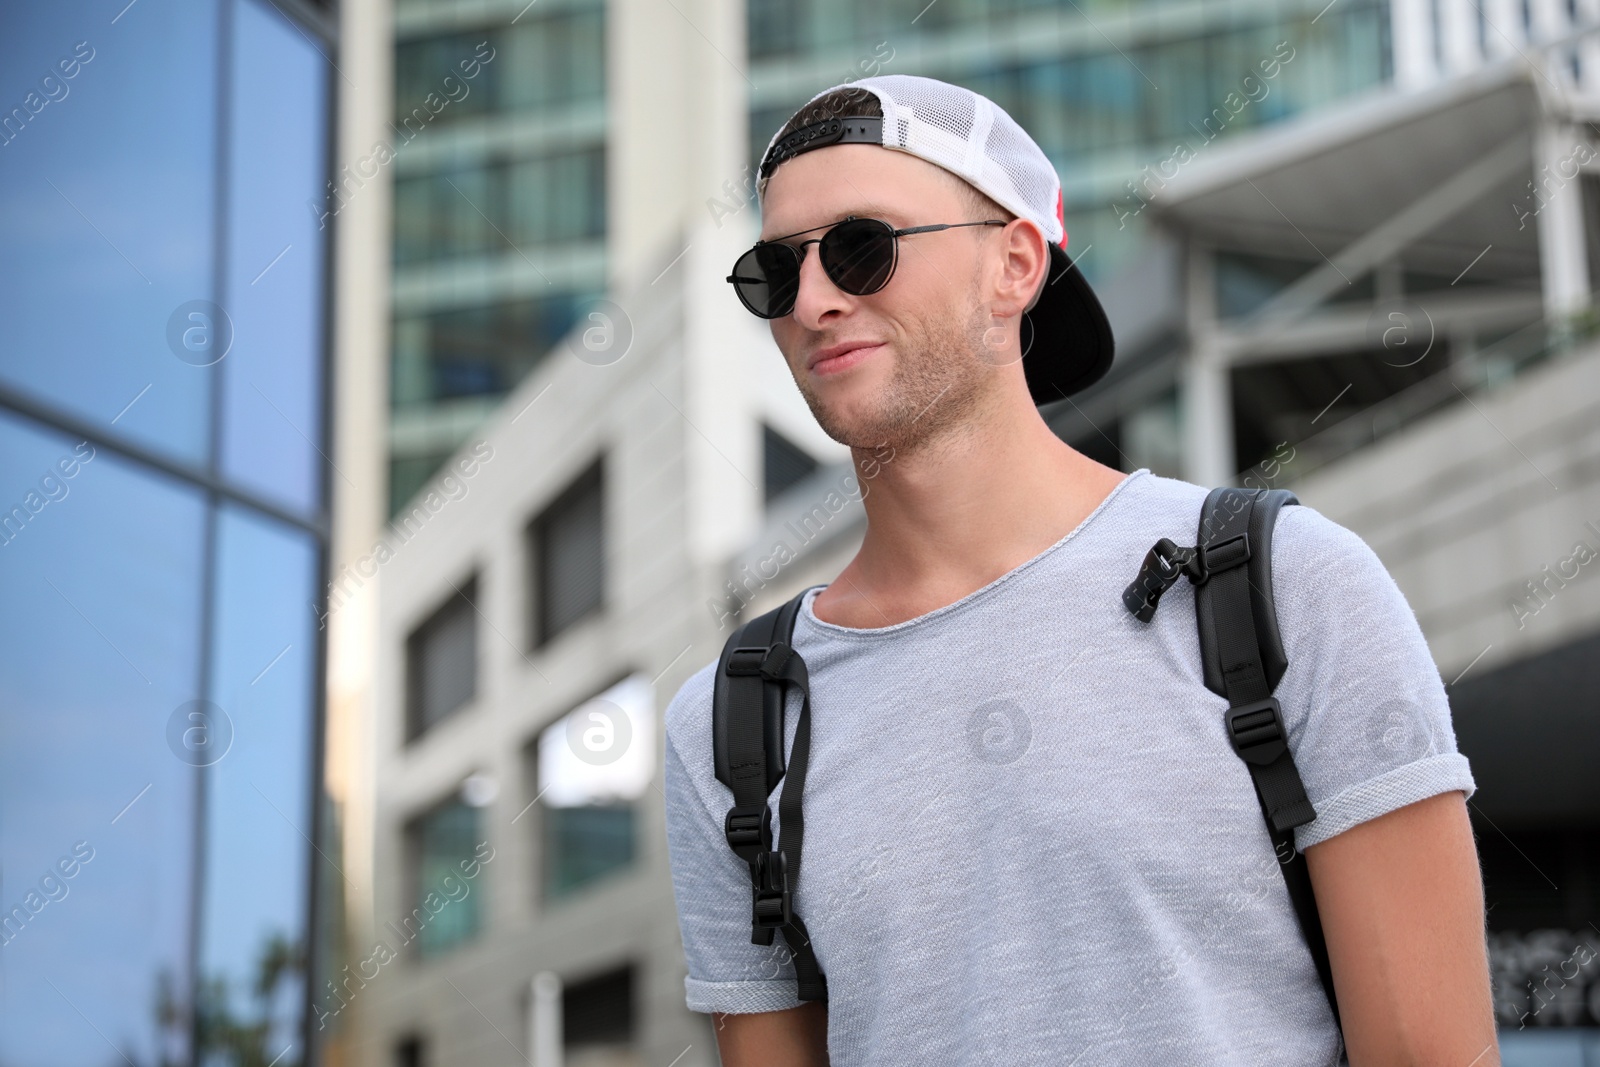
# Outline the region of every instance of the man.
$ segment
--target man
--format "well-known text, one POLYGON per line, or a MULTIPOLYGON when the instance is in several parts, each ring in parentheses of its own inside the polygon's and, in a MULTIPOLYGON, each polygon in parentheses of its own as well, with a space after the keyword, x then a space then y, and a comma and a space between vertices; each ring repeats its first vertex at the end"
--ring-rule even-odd
MULTIPOLYGON (((1224 700, 1204 688, 1193 607, 1177 602, 1140 624, 1120 596, 1156 538, 1193 544, 1204 488, 1138 471, 1126 476, 1084 457, 1053 436, 1035 406, 1097 378, 1110 356, 1097 303, 1060 251, 1059 183, 1039 147, 992 102, 946 83, 901 75, 871 78, 819 94, 775 136, 762 170, 762 242, 729 276, 746 307, 764 317, 811 411, 829 435, 853 449, 869 522, 861 549, 833 583, 804 599, 792 642, 810 671, 810 759, 804 786, 805 866, 792 900, 827 980, 827 1001, 800 1001, 790 949, 751 943, 751 876, 723 835, 731 794, 712 771, 712 663, 690 678, 666 711, 667 830, 692 1010, 712 1012, 722 1062, 730 1067, 881 1064, 1336 1064, 1342 1037, 1297 923, 1245 768, 1223 737, 1224 700), (1039 332, 1024 357, 1024 318, 1039 332)), ((1491 1011, 1480 874, 1464 801, 1475 785, 1455 744, 1444 689, 1410 609, 1381 564, 1360 538, 1304 506, 1283 509, 1271 566, 1288 667, 1275 693, 1316 819, 1294 831, 1316 889, 1350 1064, 1478 1067, 1499 1062, 1491 1011)), ((790 694, 784 744, 792 746, 799 695, 790 694)))

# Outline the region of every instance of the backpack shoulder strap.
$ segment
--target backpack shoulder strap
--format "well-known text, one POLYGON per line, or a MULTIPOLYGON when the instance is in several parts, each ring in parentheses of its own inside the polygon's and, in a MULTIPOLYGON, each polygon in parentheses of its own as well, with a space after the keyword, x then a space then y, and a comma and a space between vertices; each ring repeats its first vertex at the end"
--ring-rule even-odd
POLYGON ((1230 702, 1224 721, 1229 742, 1248 770, 1300 926, 1337 1024, 1339 1016, 1325 940, 1305 859, 1294 847, 1292 829, 1316 818, 1291 753, 1279 703, 1272 695, 1287 666, 1275 612, 1271 574, 1271 540, 1280 508, 1299 502, 1288 490, 1213 489, 1202 505, 1195 548, 1180 548, 1164 537, 1148 554, 1138 576, 1124 594, 1124 604, 1142 621, 1149 621, 1163 592, 1184 575, 1195 585, 1195 606, 1205 686, 1230 702))
POLYGON ((801 801, 809 754, 809 680, 804 661, 791 645, 793 625, 807 589, 782 605, 738 627, 724 646, 713 685, 713 742, 716 777, 733 793, 733 803, 725 818, 725 835, 731 849, 749 864, 752 882, 752 944, 771 945, 774 931, 781 932, 793 956, 800 1000, 827 1001, 826 983, 803 922, 792 908, 792 893, 799 880, 804 829, 801 801), (802 702, 787 768, 784 762, 784 721, 786 694, 791 686, 800 690, 802 702), (781 849, 773 851, 769 795, 780 781, 781 849))
MULTIPOLYGON (((1298 505, 1298 499, 1288 490, 1257 491, 1223 488, 1211 491, 1202 509, 1197 544, 1221 545, 1242 534, 1245 538, 1246 573, 1249 602, 1248 620, 1253 623, 1260 665, 1268 694, 1274 691, 1287 666, 1276 616, 1272 582, 1272 539, 1279 512, 1284 505, 1298 505)), ((1222 671, 1217 629, 1211 615, 1201 610, 1201 605, 1214 596, 1216 587, 1208 591, 1204 582, 1197 590, 1196 609, 1206 687, 1226 699, 1229 695, 1222 671)))

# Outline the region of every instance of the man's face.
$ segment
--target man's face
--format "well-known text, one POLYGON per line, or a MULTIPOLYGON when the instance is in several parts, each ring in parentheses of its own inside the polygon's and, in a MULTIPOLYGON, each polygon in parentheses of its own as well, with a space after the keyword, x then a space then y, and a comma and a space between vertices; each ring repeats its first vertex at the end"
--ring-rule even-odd
MULTIPOLYGON (((984 343, 991 321, 983 306, 983 256, 1002 227, 967 227, 898 238, 898 265, 885 287, 862 297, 841 291, 822 269, 817 245, 806 246, 793 313, 770 321, 771 332, 816 420, 828 435, 843 444, 868 450, 886 443, 902 451, 969 417, 985 391, 1002 387, 994 348, 984 343), (834 359, 818 359, 823 350, 858 341, 872 344, 834 359)), ((897 228, 975 220, 954 176, 915 156, 870 145, 835 145, 802 154, 783 163, 772 176, 764 196, 763 240, 837 222, 850 215, 879 218, 897 228)), ((826 230, 790 237, 789 244, 824 236, 826 230)))

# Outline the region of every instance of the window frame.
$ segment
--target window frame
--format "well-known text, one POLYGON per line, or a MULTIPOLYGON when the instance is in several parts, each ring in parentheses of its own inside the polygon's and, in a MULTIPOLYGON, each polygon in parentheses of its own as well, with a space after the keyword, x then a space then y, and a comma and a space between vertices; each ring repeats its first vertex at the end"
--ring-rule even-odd
POLYGON ((435 601, 430 611, 408 631, 404 643, 403 716, 405 745, 414 744, 435 728, 473 705, 479 699, 482 662, 479 638, 478 602, 480 569, 474 568, 463 582, 453 583, 449 592, 435 601), (471 687, 465 698, 430 722, 423 722, 422 695, 424 680, 421 651, 428 636, 438 628, 442 619, 463 601, 471 613, 472 651, 471 687))
MULTIPOLYGON (((487 838, 485 809, 465 803, 459 781, 455 788, 410 811, 400 823, 402 868, 400 882, 402 889, 401 929, 406 929, 406 923, 418 909, 426 911, 423 905, 425 893, 422 876, 424 823, 450 808, 460 806, 475 813, 476 835, 487 838)), ((405 962, 413 965, 430 963, 454 955, 457 951, 482 939, 490 919, 488 911, 475 904, 475 923, 467 935, 440 948, 424 953, 420 928, 415 936, 401 943, 400 954, 405 962)), ((483 890, 481 884, 472 887, 460 903, 483 890)))
POLYGON ((544 721, 526 737, 522 745, 522 780, 528 803, 537 809, 529 829, 527 870, 531 887, 529 898, 536 913, 560 907, 639 869, 644 854, 641 848, 644 814, 637 799, 616 807, 628 807, 632 813, 633 831, 628 861, 566 892, 551 893, 548 887, 551 831, 548 805, 539 802, 547 786, 539 776, 539 749, 544 736, 576 710, 631 678, 646 673, 637 665, 631 662, 606 675, 603 683, 587 688, 582 696, 566 703, 561 710, 544 721))
POLYGON ((543 505, 525 525, 523 535, 525 574, 524 579, 526 643, 529 652, 543 651, 563 635, 605 614, 609 606, 608 547, 609 508, 607 504, 607 456, 602 452, 589 462, 543 505), (565 510, 572 508, 581 497, 591 491, 597 494, 599 506, 600 544, 599 592, 596 600, 579 614, 558 627, 553 627, 547 615, 548 599, 544 592, 550 524, 565 510))

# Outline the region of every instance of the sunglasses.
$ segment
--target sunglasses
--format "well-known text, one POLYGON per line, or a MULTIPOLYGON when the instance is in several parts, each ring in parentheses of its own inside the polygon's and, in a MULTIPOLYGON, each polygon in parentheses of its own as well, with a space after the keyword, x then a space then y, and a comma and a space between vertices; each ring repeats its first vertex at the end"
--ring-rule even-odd
POLYGON ((817 244, 820 261, 827 276, 841 291, 860 296, 877 292, 889 282, 897 264, 898 237, 967 226, 1006 225, 1002 220, 931 225, 898 229, 881 220, 851 216, 832 225, 824 237, 790 245, 777 242, 826 227, 821 226, 759 243, 741 255, 728 278, 745 307, 759 318, 775 319, 793 312, 806 245, 817 244))

